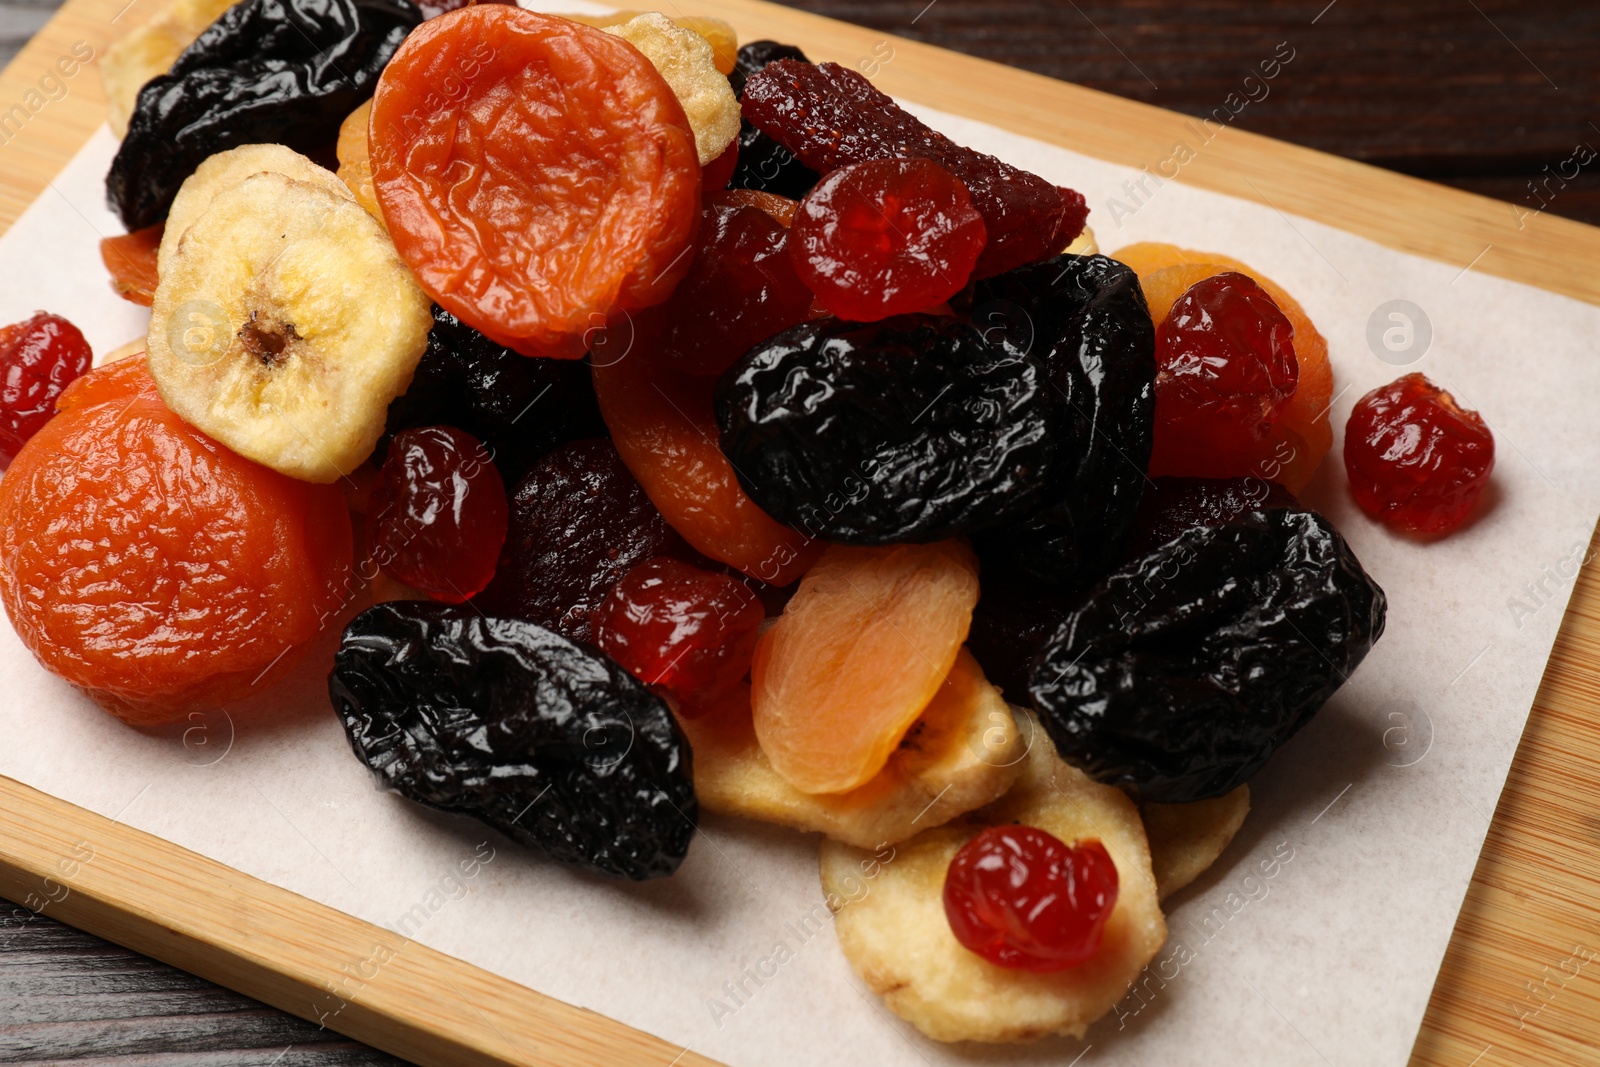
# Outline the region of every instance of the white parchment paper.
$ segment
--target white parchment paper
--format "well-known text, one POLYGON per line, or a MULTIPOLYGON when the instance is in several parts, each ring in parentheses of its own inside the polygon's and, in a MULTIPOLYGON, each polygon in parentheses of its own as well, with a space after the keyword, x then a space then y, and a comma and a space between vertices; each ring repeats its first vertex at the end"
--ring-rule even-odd
MULTIPOLYGON (((955 117, 917 109, 949 135, 1087 193, 1104 249, 1148 238, 1231 253, 1294 292, 1329 340, 1336 376, 1335 427, 1361 394, 1411 368, 1425 372, 1489 419, 1499 442, 1492 506, 1455 537, 1422 546, 1373 526, 1347 499, 1337 443, 1307 499, 1335 520, 1389 596, 1388 632, 1348 685, 1254 782, 1254 811, 1222 863, 1178 900, 1167 946, 1121 1006, 1080 1042, 1054 1040, 1008 1050, 938 1046, 888 1014, 851 972, 822 913, 814 837, 709 817, 679 875, 645 886, 611 884, 558 869, 470 822, 429 813, 374 788, 330 711, 322 677, 335 634, 300 677, 261 706, 220 710, 163 739, 128 730, 36 665, 7 627, 0 627, 0 772, 574 1004, 584 1005, 739 1067, 853 1062, 1364 1067, 1405 1062, 1600 506, 1600 441, 1592 411, 1600 389, 1600 309, 1464 269, 1400 254, 1317 223, 1169 182, 1131 197, 1123 185, 1141 174, 955 117), (1369 342, 1369 319, 1396 299, 1414 304, 1409 350, 1369 342)), ((111 295, 95 248, 98 237, 119 232, 100 186, 115 142, 102 130, 0 242, 0 322, 47 307, 79 322, 99 352, 143 334, 144 314, 111 295)), ((1405 349, 1403 323, 1378 315, 1378 333, 1405 349)), ((307 1009, 333 1014, 341 1001, 332 993, 307 1009)))

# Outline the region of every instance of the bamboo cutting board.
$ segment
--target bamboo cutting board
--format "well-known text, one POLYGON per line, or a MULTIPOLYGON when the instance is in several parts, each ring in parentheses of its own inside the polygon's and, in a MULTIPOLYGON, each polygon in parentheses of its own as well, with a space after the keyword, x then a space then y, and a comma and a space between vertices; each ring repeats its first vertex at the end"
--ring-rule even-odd
MULTIPOLYGON (((425 1065, 522 1064, 714 1067, 711 1061, 605 1018, 537 994, 412 942, 400 953, 398 936, 1 777, 0 893, 95 933, 425 1065), (313 1006, 364 964, 376 973, 336 1016, 317 1021, 313 1006)), ((1437 983, 1411 1062, 1428 1067, 1600 1063, 1600 802, 1600 571, 1583 567, 1437 983)), ((1600 304, 1600 230, 1545 214, 1522 219, 1504 204, 1231 129, 1183 170, 1183 181, 1327 223, 1391 247, 1600 304)), ((695 0, 694 11, 728 18, 743 40, 770 37, 799 44, 814 58, 852 64, 871 57, 875 84, 890 93, 1118 163, 1139 166, 1163 157, 1189 121, 1182 116, 943 50, 752 0, 695 0)), ((153 0, 70 0, 0 77, 0 231, 9 226, 105 119, 105 100, 92 63, 65 77, 66 95, 39 93, 39 78, 75 67, 57 62, 93 53, 151 14, 153 0)))

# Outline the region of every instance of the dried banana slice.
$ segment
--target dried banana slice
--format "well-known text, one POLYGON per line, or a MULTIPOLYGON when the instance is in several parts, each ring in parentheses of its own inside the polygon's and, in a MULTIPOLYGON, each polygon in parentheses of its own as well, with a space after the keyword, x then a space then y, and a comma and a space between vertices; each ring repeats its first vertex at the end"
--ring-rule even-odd
POLYGON ((622 37, 648 58, 671 88, 682 106, 694 133, 699 161, 703 167, 718 158, 738 136, 741 116, 740 105, 725 74, 718 70, 711 44, 697 32, 683 28, 659 13, 649 11, 624 23, 604 27, 605 32, 622 37))
MULTIPOLYGON (((678 27, 696 32, 706 39, 712 47, 717 69, 724 76, 732 74, 737 63, 738 39, 733 26, 724 20, 708 16, 675 16, 669 20, 678 27)), ((567 14, 559 16, 576 22, 602 29, 623 24, 645 13, 637 10, 620 10, 605 15, 567 14)))
POLYGON ((882 868, 863 895, 858 871, 870 852, 824 840, 820 860, 823 889, 831 906, 837 905, 836 931, 843 951, 861 978, 897 1013, 931 1038, 942 1041, 1021 1042, 1056 1033, 1080 1037, 1091 1023, 1109 1011, 1163 944, 1166 934, 1144 830, 1135 805, 1117 789, 1097 783, 1060 760, 1041 732, 1015 788, 993 805, 895 846, 891 858, 876 857, 882 868), (941 901, 949 862, 963 844, 985 826, 1014 822, 1038 827, 1069 843, 1094 837, 1102 842, 1118 867, 1119 894, 1096 957, 1078 967, 1045 975, 997 967, 961 946, 951 932, 941 901))
POLYGON ((117 137, 124 137, 141 88, 151 79, 167 72, 182 51, 231 6, 234 0, 175 0, 151 19, 108 47, 100 63, 100 71, 108 102, 108 121, 117 137))
POLYGON ((1220 797, 1182 804, 1144 804, 1141 810, 1150 847, 1159 896, 1163 900, 1192 882, 1218 859, 1239 830, 1249 810, 1249 790, 1246 784, 1220 797))
POLYGON ((285 146, 277 144, 254 144, 241 146, 207 157, 181 186, 169 211, 157 256, 158 275, 163 273, 175 249, 188 229, 220 192, 235 186, 251 175, 259 173, 274 173, 318 185, 347 197, 351 195, 346 186, 331 172, 285 146))
POLYGON ((840 841, 868 849, 897 842, 991 802, 1006 793, 1024 767, 1027 744, 1009 708, 964 648, 942 687, 880 773, 863 786, 843 794, 808 794, 798 791, 775 771, 757 744, 747 704, 731 705, 709 717, 682 722, 693 750, 695 790, 704 810, 781 824, 805 831, 818 831, 840 841))
POLYGON ((153 305, 148 342, 149 366, 163 399, 179 416, 240 454, 296 478, 325 484, 353 471, 368 457, 382 432, 389 403, 406 388, 424 350, 432 320, 429 302, 379 226, 353 199, 324 187, 271 172, 255 174, 219 193, 191 226, 163 269, 153 305))
POLYGON ((369 129, 372 101, 367 100, 341 122, 335 153, 339 162, 337 175, 362 206, 387 231, 387 226, 376 197, 370 161, 369 129))

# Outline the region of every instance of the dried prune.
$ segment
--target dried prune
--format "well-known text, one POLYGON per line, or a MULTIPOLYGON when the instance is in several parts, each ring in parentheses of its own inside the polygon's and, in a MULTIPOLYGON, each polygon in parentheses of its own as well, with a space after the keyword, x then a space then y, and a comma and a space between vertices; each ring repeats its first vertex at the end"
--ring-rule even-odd
POLYGON ((638 880, 671 875, 686 855, 698 818, 689 747, 663 701, 602 653, 522 620, 486 617, 469 606, 406 601, 378 605, 358 615, 345 629, 328 688, 355 753, 388 787, 423 805, 476 818, 521 843, 538 847, 560 862, 638 880))
MULTIPOLYGON (((800 161, 795 154, 743 118, 738 143, 738 162, 727 188, 765 191, 798 200, 819 181, 820 175, 800 161)), ((729 78, 735 93, 742 95, 747 78, 777 59, 810 62, 799 48, 768 40, 757 40, 739 48, 735 71, 729 78)))
POLYGON ((1252 477, 1217 479, 1158 477, 1150 480, 1140 501, 1136 519, 1127 541, 1127 559, 1135 558, 1168 543, 1193 527, 1224 525, 1247 511, 1298 506, 1295 497, 1279 484, 1252 477))
POLYGON ((747 79, 741 101, 746 119, 822 174, 852 163, 885 158, 930 158, 961 178, 984 219, 988 240, 973 276, 987 277, 1042 259, 1062 249, 1080 233, 1089 212, 1084 197, 978 151, 957 144, 909 114, 857 72, 833 63, 816 65, 780 58, 747 79))
POLYGON ((1114 570, 1071 612, 1035 664, 1029 694, 1061 756, 1102 782, 1123 787, 1143 802, 1177 803, 1220 796, 1250 778, 1341 686, 1383 632, 1387 600, 1334 527, 1316 512, 1288 507, 1245 510, 1223 523, 1196 527, 1114 570))
POLYGON ((580 361, 528 358, 491 340, 436 304, 426 351, 405 394, 389 404, 385 439, 379 443, 378 460, 386 453, 388 436, 406 429, 430 425, 449 425, 466 431, 485 443, 508 482, 514 484, 535 460, 565 441, 605 435, 588 365, 580 361))
POLYGON ((971 316, 986 338, 1014 352, 1030 352, 1042 361, 1055 404, 1058 463, 1039 510, 1022 521, 984 537, 977 546, 987 568, 1014 568, 1035 579, 1064 587, 1090 585, 1117 556, 1137 509, 1153 441, 1155 360, 1154 331, 1136 276, 1127 267, 1105 256, 1062 256, 977 283, 973 290, 971 316))
POLYGON ((493 580, 474 602, 488 614, 529 620, 578 641, 591 641, 593 614, 614 584, 633 567, 657 555, 693 562, 701 560, 655 509, 608 439, 570 442, 547 455, 531 468, 511 497, 509 527, 493 580))
POLYGON ((108 200, 129 231, 161 222, 182 181, 209 155, 247 143, 280 143, 306 153, 332 145, 344 117, 371 94, 380 73, 422 15, 409 0, 243 0, 225 12, 182 53, 167 73, 150 80, 141 90, 127 133, 106 177, 108 200))
POLYGON ((935 541, 968 533, 1031 513, 1053 473, 1050 405, 1042 369, 1032 356, 990 345, 972 325, 956 318, 909 314, 866 325, 826 319, 801 324, 753 348, 719 380, 715 402, 722 449, 751 498, 768 513, 811 536, 849 544, 872 545, 935 541))

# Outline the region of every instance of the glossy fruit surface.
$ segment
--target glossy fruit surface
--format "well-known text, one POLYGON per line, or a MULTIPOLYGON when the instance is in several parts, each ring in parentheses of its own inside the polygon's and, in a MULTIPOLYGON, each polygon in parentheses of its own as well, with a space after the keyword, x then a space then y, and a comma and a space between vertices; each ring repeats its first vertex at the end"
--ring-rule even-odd
POLYGON ((712 409, 716 379, 672 370, 660 356, 653 322, 645 318, 631 324, 636 327, 624 355, 611 361, 596 355, 593 382, 616 449, 655 507, 681 536, 703 556, 725 563, 762 582, 785 587, 799 578, 823 550, 821 544, 770 517, 747 494, 718 444, 718 425, 712 409))
POLYGON ((1464 408, 1420 373, 1411 373, 1366 394, 1355 404, 1345 430, 1344 460, 1353 496, 1366 514, 1396 529, 1428 536, 1452 532, 1468 520, 1488 483, 1494 466, 1494 437, 1479 413, 1464 408))
POLYGON ((978 593, 977 562, 963 542, 951 541, 928 545, 905 545, 882 548, 831 546, 805 577, 779 619, 759 638, 752 670, 753 721, 757 739, 776 771, 803 793, 839 793, 858 787, 880 771, 907 730, 936 693, 948 673, 967 634, 978 593))
POLYGON ((797 274, 828 311, 843 318, 870 322, 923 310, 946 301, 964 287, 986 242, 983 218, 973 206, 964 183, 933 160, 913 158, 871 160, 833 170, 803 198, 790 231, 789 249, 797 274))
POLYGON ((640 52, 621 38, 571 21, 503 5, 478 5, 432 18, 412 33, 379 80, 373 103, 370 152, 375 188, 396 247, 429 295, 471 327, 524 354, 581 358, 587 335, 615 308, 637 309, 664 300, 682 276, 699 216, 700 170, 693 133, 672 88, 640 52))
POLYGON ((351 585, 351 528, 340 489, 294 480, 242 458, 194 430, 163 405, 142 359, 129 357, 83 376, 61 396, 58 414, 23 448, 0 483, 0 596, 20 637, 45 667, 86 691, 109 711, 133 725, 155 725, 243 697, 278 676, 342 606, 351 585))
POLYGON ((987 827, 962 846, 950 863, 943 891, 945 913, 957 940, 965 947, 1000 967, 1046 973, 1081 965, 1097 953, 1106 922, 1115 906, 1119 887, 1117 869, 1102 843, 1093 839, 1069 846, 1045 830, 1023 825, 987 827))
POLYGON ((988 344, 974 326, 954 317, 907 315, 867 325, 829 318, 803 323, 756 346, 718 382, 716 404, 721 446, 746 491, 766 512, 812 537, 843 543, 873 545, 936 541, 990 527, 1030 513, 1052 474, 1051 398, 1036 359, 988 344))
POLYGON ((766 614, 759 599, 743 582, 668 558, 656 558, 631 569, 609 592, 594 616, 594 638, 599 647, 648 686, 672 697, 681 715, 694 717, 715 709, 748 676, 758 629, 766 614))
POLYGON ((367 513, 369 546, 376 564, 392 578, 447 603, 463 602, 478 592, 491 580, 507 530, 506 489, 491 457, 476 438, 452 427, 424 427, 400 432, 390 442, 367 513))
POLYGON ((113 290, 124 299, 147 308, 152 304, 158 280, 157 255, 164 231, 164 224, 158 223, 131 233, 102 239, 100 243, 101 258, 110 276, 113 290))
POLYGON ((561 862, 605 874, 640 880, 671 875, 683 860, 694 834, 699 811, 692 786, 691 752, 665 704, 607 656, 524 620, 487 617, 470 606, 399 600, 363 611, 346 627, 329 681, 330 696, 356 754, 386 786, 415 802, 476 818, 523 844, 540 848, 561 862))
POLYGON ((10 463, 24 444, 53 417, 58 399, 70 383, 89 370, 92 360, 91 349, 80 331, 63 317, 41 311, 27 320, 0 328, 0 470, 10 463))

